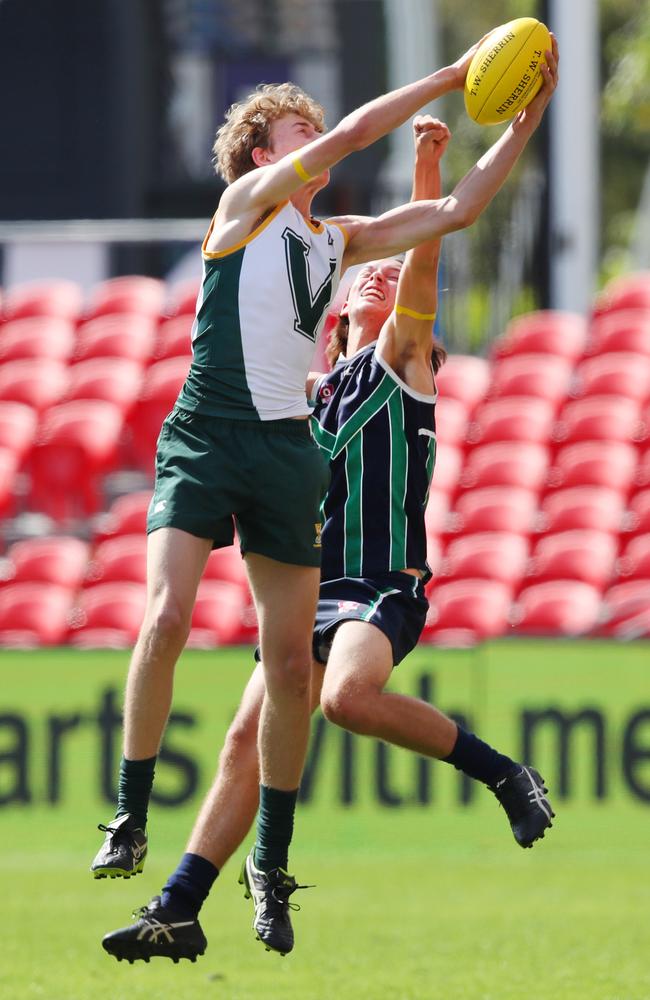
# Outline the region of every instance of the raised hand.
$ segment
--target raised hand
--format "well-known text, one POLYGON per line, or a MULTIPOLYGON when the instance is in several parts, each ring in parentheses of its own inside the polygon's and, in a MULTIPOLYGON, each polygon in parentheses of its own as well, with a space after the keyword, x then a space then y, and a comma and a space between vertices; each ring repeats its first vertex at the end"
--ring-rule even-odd
POLYGON ((420 161, 424 160, 431 164, 437 164, 443 155, 451 136, 448 126, 440 120, 429 115, 417 115, 413 121, 413 131, 416 156, 420 161))
POLYGON ((452 64, 451 68, 454 72, 454 89, 463 89, 471 61, 481 45, 485 42, 494 29, 487 33, 473 45, 460 57, 452 64))
POLYGON ((557 39, 551 32, 552 50, 545 53, 545 62, 540 63, 540 69, 545 82, 533 100, 515 117, 514 122, 515 128, 519 125, 527 125, 537 127, 556 89, 559 77, 558 73, 559 53, 557 39))

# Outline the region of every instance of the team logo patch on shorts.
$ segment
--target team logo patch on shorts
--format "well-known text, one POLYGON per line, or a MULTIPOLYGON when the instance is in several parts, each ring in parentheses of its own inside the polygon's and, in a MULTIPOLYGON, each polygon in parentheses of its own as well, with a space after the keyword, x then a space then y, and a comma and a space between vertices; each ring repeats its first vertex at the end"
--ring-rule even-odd
POLYGON ((354 611, 359 608, 359 603, 352 601, 347 600, 343 601, 338 601, 338 614, 345 613, 354 611))
POLYGON ((322 548, 321 534, 322 536, 322 523, 314 523, 315 539, 312 547, 322 548))

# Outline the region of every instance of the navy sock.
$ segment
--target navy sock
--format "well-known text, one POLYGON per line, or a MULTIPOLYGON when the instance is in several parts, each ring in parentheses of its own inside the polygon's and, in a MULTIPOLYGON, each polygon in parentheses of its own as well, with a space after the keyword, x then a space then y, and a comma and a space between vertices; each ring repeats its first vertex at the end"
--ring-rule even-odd
POLYGON ((148 805, 153 783, 155 766, 157 757, 140 760, 128 760, 122 756, 119 776, 117 816, 129 813, 133 816, 137 826, 145 830, 146 826, 148 805))
POLYGON ((292 836, 295 808, 299 789, 292 791, 284 791, 260 785, 260 803, 257 827, 257 838, 254 853, 254 862, 257 868, 267 872, 279 867, 286 870, 288 863, 288 851, 292 836))
POLYGON ((473 778, 491 786, 495 785, 498 780, 505 775, 517 769, 518 765, 508 757, 500 753, 473 734, 458 726, 458 733, 456 743, 451 753, 444 760, 473 778))
POLYGON ((192 853, 185 853, 175 871, 169 878, 161 893, 161 901, 163 906, 169 906, 184 919, 196 919, 201 908, 210 891, 213 884, 219 873, 219 869, 207 859, 192 853))

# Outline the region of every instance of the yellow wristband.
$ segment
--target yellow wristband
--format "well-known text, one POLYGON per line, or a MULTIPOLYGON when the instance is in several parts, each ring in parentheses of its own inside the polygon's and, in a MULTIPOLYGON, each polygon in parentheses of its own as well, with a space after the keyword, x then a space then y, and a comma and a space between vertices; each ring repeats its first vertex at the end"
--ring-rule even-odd
POLYGON ((434 322, 437 313, 429 314, 424 314, 403 306, 397 305, 394 311, 398 314, 402 314, 418 320, 434 322))
POLYGON ((304 168, 298 156, 292 160, 295 171, 303 182, 309 182, 312 178, 307 172, 304 168))

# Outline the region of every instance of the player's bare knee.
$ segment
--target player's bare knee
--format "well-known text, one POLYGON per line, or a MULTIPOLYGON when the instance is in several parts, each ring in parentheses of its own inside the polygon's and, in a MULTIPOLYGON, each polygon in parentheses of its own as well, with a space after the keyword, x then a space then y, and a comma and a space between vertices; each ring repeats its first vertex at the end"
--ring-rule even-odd
POLYGON ((264 661, 265 679, 267 691, 274 692, 289 693, 297 697, 308 697, 311 689, 311 664, 310 651, 291 652, 284 656, 271 659, 267 657, 264 661))
POLYGON ((191 616, 181 608, 180 604, 172 599, 166 599, 155 604, 147 614, 143 626, 143 631, 151 644, 159 642, 184 643, 189 633, 191 622, 191 616))
POLYGON ((359 691, 353 689, 347 686, 341 686, 324 690, 321 695, 321 708, 327 720, 340 727, 358 733, 364 733, 368 727, 367 711, 359 691))
POLYGON ((244 757, 257 754, 257 739, 259 716, 245 715, 247 716, 236 716, 228 730, 220 757, 222 762, 229 759, 240 760, 244 757))

